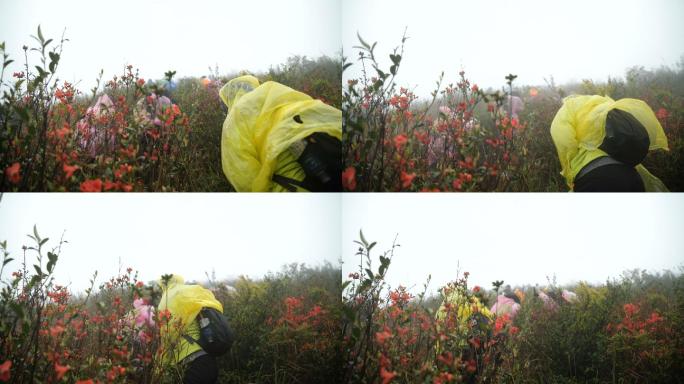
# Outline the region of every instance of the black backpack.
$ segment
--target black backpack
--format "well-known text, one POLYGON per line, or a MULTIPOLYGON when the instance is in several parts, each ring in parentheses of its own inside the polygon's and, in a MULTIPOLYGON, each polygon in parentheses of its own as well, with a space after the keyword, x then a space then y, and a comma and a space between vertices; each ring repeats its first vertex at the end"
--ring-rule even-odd
MULTIPOLYGON (((341 141, 335 137, 321 132, 315 132, 300 142, 295 144, 289 149, 296 153, 297 161, 303 169, 306 175, 303 181, 299 181, 277 174, 273 175, 272 180, 292 192, 296 191, 298 186, 303 188, 311 192, 342 192, 341 176, 342 172, 342 162, 341 141)), ((303 124, 299 115, 295 115, 294 120, 299 123, 303 124)))
POLYGON ((605 137, 599 148, 607 153, 615 159, 631 167, 633 167, 642 162, 647 155, 650 143, 649 137, 646 128, 631 114, 625 111, 618 109, 614 109, 609 111, 606 118, 605 137))
POLYGON ((234 337, 233 332, 229 325, 227 317, 217 310, 213 308, 203 307, 195 320, 199 323, 200 335, 199 341, 184 333, 183 337, 191 343, 197 343, 207 353, 213 356, 221 356, 230 350, 234 337))

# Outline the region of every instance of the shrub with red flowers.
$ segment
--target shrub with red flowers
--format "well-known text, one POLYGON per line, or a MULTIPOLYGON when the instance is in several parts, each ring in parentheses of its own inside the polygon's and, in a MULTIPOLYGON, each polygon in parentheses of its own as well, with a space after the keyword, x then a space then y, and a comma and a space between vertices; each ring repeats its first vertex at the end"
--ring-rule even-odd
MULTIPOLYGON (((219 77, 218 70, 209 77, 174 79, 175 71, 165 72, 163 80, 142 79, 130 64, 123 68, 123 73, 101 84, 102 72, 91 94, 84 94, 71 83, 60 81, 56 78, 65 38, 57 44, 44 37, 39 26, 34 49, 25 46, 25 71, 15 72, 11 78, 5 79, 5 70, 13 62, 5 51, 5 42, 0 45, 3 57, 0 78, 0 162, 0 191, 80 191, 84 192, 117 191, 228 191, 232 190, 221 169, 220 144, 221 131, 227 111, 218 94, 222 85, 238 73, 219 77), (41 65, 34 66, 30 61, 36 53, 41 65)), ((341 60, 325 56, 315 60, 294 56, 286 64, 257 75, 261 81, 275 80, 339 107, 341 95, 341 60)))
MULTIPOLYGON (((0 362, 0 381, 13 383, 74 381, 112 383, 138 382, 142 383, 173 382, 176 370, 163 367, 158 352, 160 323, 154 321, 153 307, 148 305, 153 289, 137 280, 137 275, 130 269, 100 285, 98 290, 93 289, 96 273, 84 294, 74 295, 65 287, 56 284, 53 275, 64 243, 61 239, 57 246, 46 252, 49 238, 42 238, 35 229, 31 236, 36 245, 24 248, 24 261, 7 281, 1 273, 2 289, 0 296, 0 362), (33 252, 36 261, 34 265, 27 264, 33 252)), ((6 241, 0 244, 3 252, 3 268, 14 260, 7 251, 6 241)))
MULTIPOLYGON (((443 85, 443 72, 429 100, 420 99, 409 89, 399 86, 396 81, 404 55, 405 37, 389 56, 391 64, 389 69, 381 68, 375 43, 369 44, 359 36, 358 60, 362 70, 360 78, 349 78, 343 91, 343 153, 346 171, 343 176, 345 191, 562 191, 567 188, 560 174, 560 164, 548 130, 563 98, 570 93, 607 95, 615 98, 630 97, 644 99, 656 112, 670 140, 671 151, 650 154, 644 164, 672 190, 682 190, 682 178, 684 133, 682 127, 684 70, 671 74, 662 74, 662 79, 673 78, 678 82, 665 83, 657 82, 630 84, 619 87, 587 87, 588 81, 581 87, 570 85, 564 89, 556 86, 552 78, 545 88, 514 86, 515 74, 505 76, 506 86, 501 89, 483 89, 468 79, 462 69, 455 84, 443 85)), ((616 85, 612 78, 608 84, 616 85)))
POLYGON ((228 356, 219 362, 223 368, 219 382, 243 383, 248 382, 284 383, 319 382, 334 383, 341 382, 340 372, 342 364, 341 347, 340 269, 327 264, 321 267, 313 268, 291 263, 278 273, 269 275, 259 280, 253 280, 243 277, 234 282, 235 291, 216 295, 224 303, 224 312, 230 315, 231 322, 235 330, 235 341, 228 356))
MULTIPOLYGON (((65 38, 51 50, 52 39, 44 39, 39 26, 36 41, 40 44, 31 50, 40 53, 42 66, 35 66, 36 72, 31 71, 27 54, 26 71, 12 84, 1 82, 7 88, 4 93, 0 111, 0 120, 5 128, 0 144, 2 155, 0 166, 5 170, 1 185, 3 190, 37 191, 80 191, 84 192, 166 190, 178 189, 188 177, 180 161, 180 154, 188 149, 189 121, 177 104, 173 104, 168 98, 156 95, 155 88, 146 85, 129 64, 122 74, 107 82, 102 90, 95 86, 90 97, 84 95, 68 82, 58 82, 56 75, 65 38)), ((4 52, 4 43, 2 48, 5 59, 3 69, 12 62, 4 52)))
MULTIPOLYGON (((169 311, 155 311, 161 292, 158 284, 144 284, 131 268, 95 287, 96 272, 89 287, 83 294, 74 294, 66 287, 58 285, 53 278, 64 241, 48 251, 49 239, 42 238, 35 229, 31 237, 36 245, 24 247, 24 263, 8 277, 4 277, 5 267, 17 263, 7 252, 7 242, 0 243, 0 249, 3 253, 0 277, 0 382, 19 383, 45 382, 120 383, 178 383, 182 376, 182 367, 171 364, 161 342, 162 337, 178 324, 169 311), (35 254, 35 265, 27 264, 35 254)), ((339 382, 341 369, 340 306, 340 270, 329 265, 318 268, 308 268, 303 265, 291 265, 281 273, 269 275, 258 281, 241 278, 231 284, 213 281, 208 284, 223 307, 235 336, 233 345, 229 353, 219 358, 220 383, 269 382, 295 383, 300 382, 339 382)), ((163 274, 162 282, 172 276, 163 274)), ((177 341, 171 340, 171 350, 177 341)))
POLYGON ((351 272, 343 285, 344 324, 345 382, 372 383, 420 383, 560 382, 569 383, 592 382, 676 382, 684 360, 681 308, 684 302, 678 296, 684 288, 684 275, 665 274, 658 276, 639 273, 597 288, 583 283, 573 287, 574 294, 553 284, 542 290, 532 287, 513 290, 508 286, 500 293, 504 281, 494 281, 492 291, 468 284, 468 272, 438 290, 439 295, 427 296, 427 283, 422 293, 414 295, 403 287, 390 287, 385 279, 397 245, 378 256, 379 266, 375 269, 376 258, 370 255, 377 243, 367 241, 361 233, 357 255, 361 259, 358 272, 351 272), (519 303, 520 309, 514 312, 494 308, 512 297, 519 303), (668 301, 665 295, 676 299, 668 301))

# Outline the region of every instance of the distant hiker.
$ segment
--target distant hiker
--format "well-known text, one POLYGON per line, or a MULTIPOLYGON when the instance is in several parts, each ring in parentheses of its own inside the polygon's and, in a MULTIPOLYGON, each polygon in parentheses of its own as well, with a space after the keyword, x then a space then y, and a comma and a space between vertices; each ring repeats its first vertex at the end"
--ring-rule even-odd
POLYGON ((505 102, 504 106, 506 111, 511 119, 519 119, 519 113, 524 110, 524 103, 522 99, 516 91, 512 95, 508 95, 505 102))
POLYGON ((229 110, 222 131, 221 147, 222 168, 228 180, 237 191, 265 192, 270 191, 341 191, 341 151, 342 117, 341 111, 309 96, 271 80, 260 85, 258 79, 252 76, 242 76, 229 81, 218 93, 229 110))
POLYGON ((94 157, 101 153, 112 152, 116 149, 116 133, 110 129, 111 121, 115 113, 115 107, 108 95, 104 94, 97 98, 95 104, 87 108, 85 116, 76 123, 79 147, 92 157, 94 157))
MULTIPOLYGON (((435 316, 437 321, 437 327, 440 332, 449 327, 454 327, 463 334, 458 336, 464 336, 469 328, 473 332, 485 332, 491 328, 490 322, 495 317, 483 303, 475 296, 469 297, 463 294, 459 287, 452 287, 446 286, 443 291, 444 299, 435 316)), ((458 349, 463 349, 468 348, 468 340, 463 337, 460 337, 453 341, 458 349)), ((436 344, 436 349, 437 353, 442 353, 444 349, 444 345, 438 340, 436 344)))
POLYGON ((597 96, 571 96, 563 99, 563 105, 557 113, 552 123, 550 132, 558 153, 563 175, 569 187, 576 192, 624 192, 667 191, 665 185, 641 164, 649 150, 662 149, 668 150, 667 139, 662 127, 650 107, 639 99, 622 99, 615 101, 609 97, 597 96))
POLYGON ((504 295, 499 295, 495 304, 490 308, 490 312, 498 316, 503 316, 501 315, 508 314, 512 318, 516 316, 517 312, 520 310, 521 306, 515 299, 504 295))
POLYGON ((158 307, 159 317, 166 315, 170 316, 168 326, 160 325, 162 341, 162 353, 164 360, 172 364, 178 364, 183 373, 183 384, 212 384, 217 382, 219 370, 216 357, 224 353, 229 349, 232 342, 232 333, 224 316, 222 304, 216 300, 212 292, 198 285, 190 285, 184 284, 184 279, 176 274, 167 279, 161 278, 162 295, 158 307))

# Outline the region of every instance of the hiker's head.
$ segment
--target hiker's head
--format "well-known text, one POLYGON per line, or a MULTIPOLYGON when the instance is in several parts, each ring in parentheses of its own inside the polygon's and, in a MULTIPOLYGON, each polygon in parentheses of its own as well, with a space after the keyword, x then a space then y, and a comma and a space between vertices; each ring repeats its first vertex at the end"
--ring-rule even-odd
POLYGON ((648 152, 650 144, 649 136, 647 131, 643 124, 630 113, 620 109, 612 109, 606 114, 605 137, 599 148, 607 153, 612 157, 621 162, 631 166, 635 166, 643 161, 648 152))
POLYGON ((245 94, 253 90, 259 86, 259 80, 255 77, 250 75, 246 75, 235 78, 231 80, 221 88, 219 94, 222 100, 230 112, 232 106, 236 104, 239 99, 245 94))

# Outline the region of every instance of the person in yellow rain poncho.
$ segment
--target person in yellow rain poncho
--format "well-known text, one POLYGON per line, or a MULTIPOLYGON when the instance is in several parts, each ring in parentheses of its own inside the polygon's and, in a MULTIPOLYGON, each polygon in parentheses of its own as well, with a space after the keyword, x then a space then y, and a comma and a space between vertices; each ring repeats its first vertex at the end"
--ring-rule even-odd
POLYGON ((665 185, 645 168, 641 163, 649 151, 659 149, 669 150, 667 140, 662 127, 650 107, 641 100, 625 98, 616 101, 608 97, 595 96, 570 96, 565 98, 551 125, 550 132, 558 153, 563 175, 570 189, 577 192, 622 191, 667 191, 665 185))
POLYGON ((486 306, 482 304, 476 296, 466 294, 461 286, 446 286, 443 291, 444 299, 435 316, 437 321, 437 330, 440 335, 436 344, 436 351, 439 354, 447 350, 452 350, 452 352, 460 352, 468 347, 468 340, 479 335, 486 334, 491 327, 491 322, 494 316, 486 306))
POLYGON ((215 357, 203 350, 199 343, 193 340, 200 340, 200 327, 197 318, 203 308, 213 308, 222 313, 223 309, 222 304, 216 300, 212 292, 198 285, 185 285, 182 276, 174 275, 163 279, 160 284, 162 289, 162 296, 159 302, 158 311, 160 318, 168 318, 168 324, 160 324, 162 347, 162 358, 168 363, 177 365, 183 371, 183 384, 211 384, 216 383, 218 376, 218 365, 215 357))
POLYGON ((229 181, 238 192, 297 191, 341 191, 341 150, 342 118, 341 111, 309 96, 273 81, 269 81, 262 84, 253 76, 243 76, 232 79, 218 93, 228 109, 228 114, 223 126, 221 145, 222 168, 229 181))

